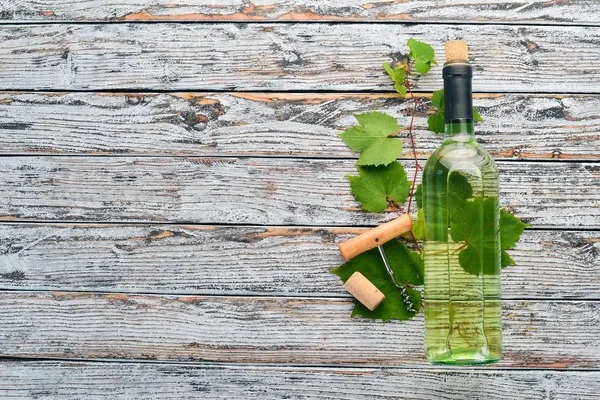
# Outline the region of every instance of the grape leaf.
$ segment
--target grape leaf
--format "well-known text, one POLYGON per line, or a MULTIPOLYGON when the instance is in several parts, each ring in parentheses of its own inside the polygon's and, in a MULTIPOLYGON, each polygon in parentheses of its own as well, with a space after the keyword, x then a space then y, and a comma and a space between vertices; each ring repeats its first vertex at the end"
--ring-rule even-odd
MULTIPOLYGON (((444 133, 444 126, 445 122, 444 119, 445 115, 444 106, 444 88, 433 93, 431 101, 433 106, 437 109, 434 113, 429 116, 427 121, 429 130, 437 134, 444 133)), ((473 122, 475 123, 483 121, 483 119, 476 108, 473 106, 473 122)))
POLYGON ((406 94, 407 90, 406 86, 398 82, 397 81, 394 85, 395 90, 396 90, 399 94, 404 95, 406 94))
POLYGON ((422 74, 426 74, 430 69, 432 64, 437 65, 435 58, 434 49, 429 45, 423 42, 410 38, 406 43, 410 50, 408 57, 415 60, 415 68, 418 72, 422 74))
POLYGON ((444 88, 434 92, 431 99, 432 105, 437 109, 435 113, 431 114, 428 118, 427 122, 429 129, 433 132, 437 134, 444 132, 444 88))
POLYGON ((499 273, 499 265, 500 259, 496 259, 498 254, 497 250, 500 246, 500 221, 495 218, 498 208, 498 196, 492 196, 484 198, 480 196, 472 200, 463 202, 459 209, 451 213, 450 223, 451 229, 451 234, 453 241, 465 241, 466 247, 459 252, 459 263, 466 272, 476 275, 495 275, 499 273))
POLYGON ((473 197, 473 189, 468 179, 464 174, 457 171, 450 171, 447 176, 448 186, 448 204, 452 214, 460 213, 464 207, 467 200, 473 197))
POLYGON ((443 108, 442 108, 429 116, 427 122, 429 130, 437 134, 445 133, 444 132, 445 123, 444 118, 444 112, 443 108))
POLYGON ((368 113, 356 114, 355 117, 361 126, 354 126, 348 129, 340 135, 344 142, 355 152, 362 152, 356 165, 386 165, 394 161, 402 153, 402 142, 396 137, 400 130, 400 127, 396 119, 386 114, 378 112, 366 112, 368 113))
POLYGON ((448 208, 450 208, 450 214, 459 213, 464 204, 473 194, 472 188, 467 178, 462 174, 457 171, 450 172, 446 167, 440 166, 439 174, 432 176, 426 173, 423 174, 422 192, 418 193, 417 201, 421 201, 421 206, 427 205, 427 215, 423 214, 426 220, 424 227, 424 232, 430 240, 441 241, 446 241, 448 234, 448 208), (429 179, 436 181, 441 179, 448 184, 442 185, 433 193, 427 191, 429 179))
POLYGON ((423 197, 422 192, 422 184, 418 184, 414 193, 414 197, 418 208, 421 209, 422 207, 422 201, 423 197))
POLYGON ((406 77, 406 71, 403 65, 396 65, 396 66, 392 68, 390 64, 390 63, 385 62, 383 66, 385 70, 392 80, 396 82, 404 82, 404 81, 406 77))
POLYGON ((392 68, 389 63, 384 63, 383 66, 385 70, 392 80, 395 82, 394 87, 399 94, 405 95, 407 91, 406 85, 404 85, 406 77, 406 71, 403 65, 398 65, 392 68))
POLYGON ((386 166, 372 166, 358 167, 359 176, 347 176, 350 182, 352 191, 356 200, 361 203, 362 209, 373 212, 383 212, 388 206, 388 199, 398 204, 405 202, 409 195, 411 183, 407 180, 407 175, 402 165, 395 161, 386 166))
POLYGON ((417 218, 414 222, 412 226, 412 231, 414 239, 418 240, 422 240, 424 237, 424 224, 423 209, 419 209, 417 213, 417 218))
POLYGON ((473 112, 473 122, 475 122, 475 123, 483 121, 483 119, 476 108, 474 106, 472 110, 473 112))
MULTIPOLYGON (((519 239, 524 229, 529 226, 518 218, 509 213, 504 209, 500 209, 500 218, 498 224, 493 220, 498 206, 498 197, 480 197, 470 200, 473 195, 473 190, 467 178, 462 173, 454 172, 447 175, 448 184, 447 191, 437 192, 438 196, 431 196, 427 202, 436 213, 429 218, 429 223, 421 228, 422 214, 417 216, 417 220, 413 225, 413 234, 416 238, 427 229, 428 237, 434 240, 445 240, 447 228, 444 223, 440 225, 439 221, 450 220, 450 234, 453 241, 465 241, 465 247, 459 252, 459 263, 468 272, 475 275, 483 274, 497 274, 496 248, 500 246, 500 267, 504 268, 515 263, 506 250, 514 247, 519 239)), ((418 185, 414 195, 421 212, 423 198, 422 185, 418 185)), ((428 179, 427 175, 423 175, 423 182, 428 179)))
POLYGON ((441 89, 434 92, 433 92, 431 100, 432 103, 438 110, 444 108, 444 89, 441 89))
POLYGON ((515 265, 514 261, 506 251, 515 246, 525 228, 529 226, 518 218, 509 213, 504 209, 500 209, 500 217, 497 227, 494 218, 497 207, 497 197, 491 197, 485 198, 479 197, 471 201, 466 202, 464 208, 451 216, 451 236, 454 241, 464 241, 468 245, 459 254, 459 261, 462 267, 468 272, 475 275, 484 274, 498 274, 495 257, 497 257, 496 248, 500 246, 500 267, 504 268, 509 265, 515 265))
POLYGON ((521 235, 525 228, 532 226, 523 222, 518 218, 511 214, 504 208, 500 210, 501 239, 503 249, 509 249, 514 248, 521 235))
POLYGON ((417 213, 417 219, 413 223, 412 229, 413 237, 417 240, 422 240, 424 237, 424 219, 422 205, 422 184, 418 184, 414 193, 414 198, 418 208, 419 209, 417 213))
POLYGON ((504 268, 509 265, 515 265, 514 261, 506 251, 508 249, 514 248, 516 244, 525 228, 532 226, 525 223, 518 218, 511 214, 503 208, 500 211, 500 223, 501 245, 501 267, 504 268))
POLYGON ((502 250, 501 253, 501 268, 504 268, 510 265, 516 265, 515 261, 514 261, 508 253, 504 250, 502 250))
POLYGON ((330 271, 340 277, 344 282, 355 272, 360 272, 384 294, 385 298, 375 311, 371 311, 356 300, 351 316, 358 315, 368 318, 386 320, 393 319, 404 320, 412 318, 419 312, 421 305, 421 291, 410 288, 406 284, 417 286, 423 285, 423 261, 420 255, 407 248, 405 244, 394 239, 382 245, 387 256, 396 280, 403 288, 399 288, 394 284, 385 267, 377 249, 373 249, 367 252, 360 254, 349 261, 330 271))
MULTIPOLYGON (((472 200, 473 190, 467 177, 455 171, 444 174, 448 183, 445 190, 437 191, 435 195, 427 198, 427 205, 436 212, 427 218, 429 223, 424 225, 424 234, 426 228, 428 237, 433 240, 446 241, 447 225, 439 222, 450 220, 450 234, 453 241, 458 242, 465 242, 465 247, 459 252, 459 263, 468 272, 475 275, 486 274, 495 274, 499 273, 497 266, 499 261, 501 268, 516 264, 505 250, 514 247, 524 229, 529 226, 503 209, 498 210, 498 196, 493 196, 485 198, 480 196, 472 200), (500 219, 495 222, 495 214, 500 211, 500 219), (500 248, 500 260, 497 260, 497 248, 500 248)), ((423 202, 422 187, 418 186, 415 195, 417 202, 423 202)), ((429 179, 426 173, 423 177, 424 184, 429 179)), ((419 233, 419 218, 418 216, 416 232, 419 233)))

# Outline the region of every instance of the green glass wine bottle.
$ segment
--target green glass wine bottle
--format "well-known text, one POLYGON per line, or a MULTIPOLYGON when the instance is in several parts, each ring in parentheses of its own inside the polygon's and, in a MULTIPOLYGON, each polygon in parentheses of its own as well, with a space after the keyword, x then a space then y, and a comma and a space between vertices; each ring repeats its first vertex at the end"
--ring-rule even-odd
POLYGON ((498 188, 498 173, 494 160, 473 138, 472 69, 467 60, 467 44, 463 41, 446 42, 446 62, 443 66, 445 138, 442 144, 427 161, 423 174, 424 252, 425 278, 425 352, 428 360, 434 363, 465 364, 486 363, 498 361, 502 352, 500 283, 500 238, 498 188))

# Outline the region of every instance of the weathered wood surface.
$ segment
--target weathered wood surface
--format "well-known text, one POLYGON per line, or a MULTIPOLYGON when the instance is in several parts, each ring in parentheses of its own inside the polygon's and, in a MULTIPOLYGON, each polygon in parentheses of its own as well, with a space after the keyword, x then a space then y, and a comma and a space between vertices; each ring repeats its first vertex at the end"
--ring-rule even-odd
MULTIPOLYGON (((599 93, 600 65, 600 29, 592 27, 560 27, 477 25, 428 25, 368 24, 358 26, 350 24, 174 24, 65 24, 0 26, 0 57, 3 63, 0 73, 0 90, 32 89, 87 90, 91 89, 246 90, 394 90, 381 66, 383 62, 401 58, 408 38, 413 37, 432 43, 439 55, 445 41, 454 38, 468 38, 476 74, 473 90, 497 92, 580 92, 599 93)), ((431 91, 441 87, 441 71, 437 69, 419 82, 419 90, 431 91)))
POLYGON ((353 367, 349 368, 322 367, 316 368, 276 366, 200 365, 196 366, 173 364, 62 362, 0 362, 0 390, 10 399, 50 398, 59 400, 76 399, 137 398, 186 399, 263 399, 267 398, 304 399, 332 398, 341 400, 390 399, 406 398, 423 400, 504 399, 596 399, 600 389, 600 373, 595 371, 522 371, 455 369, 444 368, 428 369, 385 369, 353 367))
MULTIPOLYGON (((264 363, 345 364, 427 366, 423 351, 423 321, 421 317, 401 323, 388 323, 349 317, 353 302, 349 299, 172 296, 50 292, 18 292, 0 292, 0 317, 3 323, 0 333, 0 348, 4 356, 35 357, 132 359, 264 363)), ((523 368, 540 367, 555 368, 596 369, 600 368, 600 303, 593 301, 525 301, 505 300, 503 304, 504 357, 498 366, 523 368)))
MULTIPOLYGON (((0 289, 39 290, 89 290, 110 292, 182 294, 301 296, 348 296, 337 277, 326 271, 343 262, 336 245, 366 230, 361 228, 278 228, 221 226, 167 225, 144 226, 136 225, 0 224, 0 289)), ((526 231, 516 249, 510 251, 518 266, 503 270, 503 299, 600 299, 600 233, 568 231, 526 231)))
MULTIPOLYGON (((392 94, 192 93, 159 94, 155 93, 24 93, 0 92, 0 152, 6 154, 71 154, 202 155, 206 156, 243 155, 343 157, 357 157, 337 136, 343 129, 356 123, 353 114, 369 111, 387 112, 407 124, 407 113, 412 112, 412 103, 392 94)), ((562 158, 600 160, 600 95, 584 95, 476 94, 474 103, 486 119, 477 126, 477 139, 498 159, 520 158, 525 159, 562 158)), ((427 157, 440 143, 442 139, 427 130, 426 118, 433 110, 428 95, 419 95, 420 104, 415 122, 417 151, 420 157, 427 157)), ((404 138, 405 148, 404 157, 412 157, 408 139, 404 138)))
POLYGON ((535 0, 527 2, 511 0, 496 0, 481 2, 474 2, 466 0, 429 0, 381 1, 347 0, 343 2, 332 0, 313 2, 305 0, 279 0, 232 1, 182 0, 175 4, 169 0, 130 0, 125 2, 110 0, 88 0, 73 2, 50 2, 38 0, 2 0, 0 4, 0 18, 10 22, 23 21, 111 21, 118 20, 155 21, 266 21, 272 20, 285 21, 388 21, 474 22, 478 23, 493 22, 509 23, 514 22, 540 23, 545 25, 562 24, 598 24, 600 17, 595 0, 581 0, 559 1, 535 0))
MULTIPOLYGON (((354 160, 288 159, 275 158, 135 157, 67 157, 37 156, 33 157, 10 157, 0 159, 0 214, 3 220, 62 221, 106 221, 139 222, 161 221, 208 224, 215 223, 281 225, 353 225, 373 224, 389 219, 391 215, 362 212, 351 194, 346 175, 355 174, 354 160)), ((499 163, 502 203, 536 227, 567 228, 600 228, 600 178, 600 165, 591 163, 534 162, 499 163)))
MULTIPOLYGON (((242 2, 84 0, 76 3, 35 0, 0 1, 0 99, 0 356, 18 359, 0 361, 0 398, 337 398, 341 399, 388 398, 449 399, 472 398, 598 398, 600 376, 600 122, 600 11, 595 1, 413 0, 372 3, 294 0, 242 2), (479 126, 479 140, 499 161, 503 204, 534 225, 511 253, 520 265, 503 272, 504 357, 496 368, 433 368, 423 357, 423 320, 386 323, 349 317, 352 300, 328 269, 342 262, 335 244, 393 216, 362 213, 352 198, 345 175, 352 174, 355 157, 335 135, 354 122, 352 114, 377 109, 401 118, 410 105, 396 95, 380 64, 404 58, 406 40, 411 36, 432 43, 440 55, 445 39, 469 39, 475 76, 476 103, 487 120, 479 126)), ((425 117, 432 110, 426 93, 441 87, 440 67, 414 84, 422 103, 416 116, 418 155, 426 158, 441 140, 426 131, 425 117)))

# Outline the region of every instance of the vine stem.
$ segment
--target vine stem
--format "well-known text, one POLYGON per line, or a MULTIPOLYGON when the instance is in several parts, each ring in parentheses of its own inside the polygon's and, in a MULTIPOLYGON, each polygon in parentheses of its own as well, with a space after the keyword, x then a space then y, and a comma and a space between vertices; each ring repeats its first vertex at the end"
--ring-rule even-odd
POLYGON ((414 122, 415 114, 416 116, 418 102, 413 93, 409 79, 410 63, 406 67, 405 82, 404 82, 413 104, 411 116, 410 123, 408 127, 408 132, 411 144, 411 147, 415 164, 415 171, 414 176, 412 181, 411 190, 409 198, 409 202, 407 208, 407 213, 410 213, 411 208, 414 195, 414 191, 417 177, 419 170, 423 169, 418 160, 414 138, 413 130, 414 122))
MULTIPOLYGON (((406 72, 404 85, 405 85, 412 101, 412 109, 410 122, 408 128, 408 134, 410 139, 411 147, 415 164, 415 170, 412 182, 407 209, 407 213, 410 214, 412 204, 413 200, 416 182, 419 170, 423 169, 419 162, 417 155, 413 131, 414 121, 417 110, 417 106, 420 102, 414 97, 409 79, 411 65, 410 61, 405 67, 406 72)), ((411 229, 410 233, 419 253, 423 252, 411 229)))
POLYGON ((386 200, 388 204, 388 205, 397 215, 399 218, 402 214, 401 213, 401 209, 398 209, 395 205, 393 201, 386 196, 386 200))

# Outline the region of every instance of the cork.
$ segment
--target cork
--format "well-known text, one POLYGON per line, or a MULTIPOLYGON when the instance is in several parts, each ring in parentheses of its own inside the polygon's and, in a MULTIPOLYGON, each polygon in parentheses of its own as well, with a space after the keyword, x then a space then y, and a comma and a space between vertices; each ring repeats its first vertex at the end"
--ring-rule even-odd
POLYGON ((359 302, 366 306, 369 310, 374 311, 384 299, 385 297, 382 292, 363 275, 359 272, 356 272, 345 282, 344 286, 348 292, 354 296, 359 302))
POLYGON ((462 40, 453 40, 446 42, 445 47, 445 56, 446 62, 461 60, 468 61, 468 46, 466 41, 462 40))

